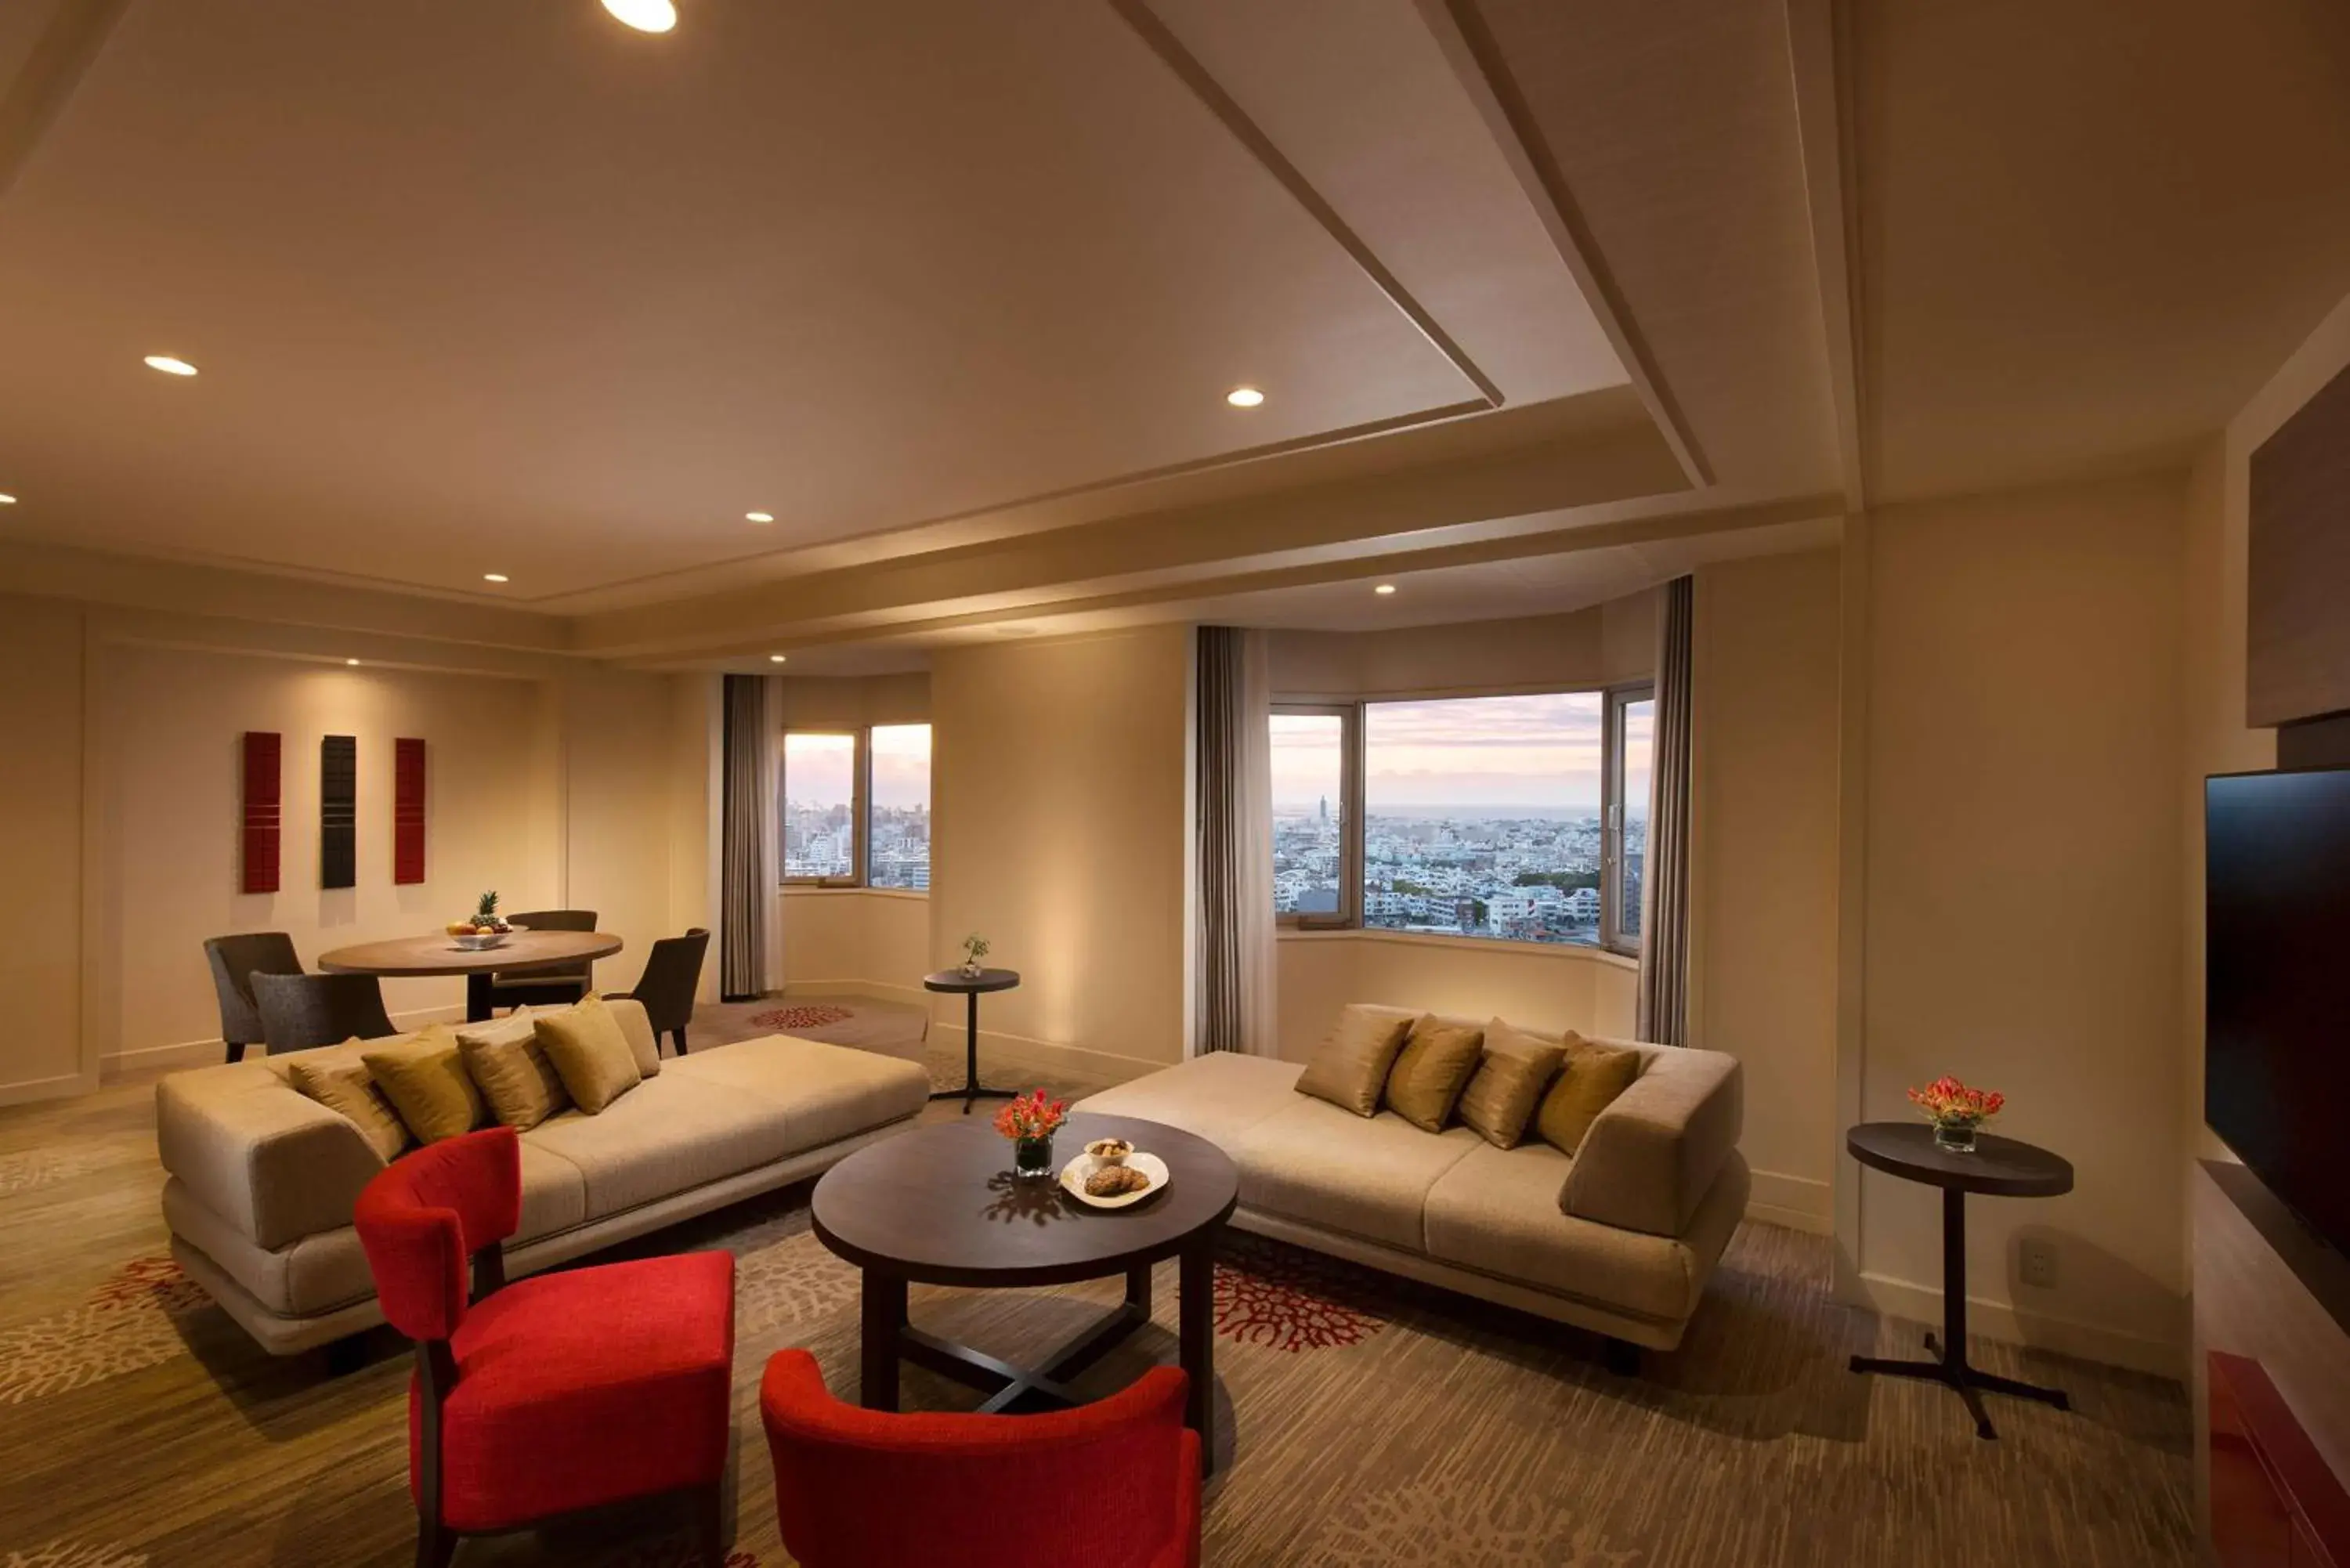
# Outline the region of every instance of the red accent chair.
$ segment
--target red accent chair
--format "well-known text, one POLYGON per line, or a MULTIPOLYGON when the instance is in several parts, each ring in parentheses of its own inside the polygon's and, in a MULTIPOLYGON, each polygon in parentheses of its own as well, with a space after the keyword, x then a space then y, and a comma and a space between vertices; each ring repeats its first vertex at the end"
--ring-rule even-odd
POLYGON ((847 1405, 831 1397, 812 1355, 797 1349, 781 1351, 767 1364, 760 1402, 775 1471, 777 1511, 784 1545, 807 1568, 1196 1568, 1200 1561, 1200 1441, 1185 1426, 1186 1376, 1179 1368, 1159 1367, 1112 1397, 1068 1410, 1031 1416, 879 1412, 847 1405))
POLYGON ((691 1493, 696 1538, 707 1568, 722 1563, 722 1490, 730 1444, 734 1260, 725 1252, 691 1253, 551 1273, 504 1284, 502 1243, 520 1224, 520 1147, 512 1128, 497 1127, 437 1142, 400 1158, 371 1180, 356 1205, 355 1221, 388 1321, 417 1342, 418 1367, 410 1390, 411 1479, 419 1521, 419 1568, 445 1568, 461 1535, 504 1532, 589 1508, 668 1491, 691 1493))

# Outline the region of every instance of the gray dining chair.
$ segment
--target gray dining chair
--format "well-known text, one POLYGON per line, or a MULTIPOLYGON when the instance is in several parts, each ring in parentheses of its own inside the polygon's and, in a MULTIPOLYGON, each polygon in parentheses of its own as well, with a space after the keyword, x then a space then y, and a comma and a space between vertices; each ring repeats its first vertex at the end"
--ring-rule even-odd
MULTIPOLYGON (((568 1005, 584 1000, 592 989, 592 961, 583 961, 576 966, 512 974, 493 973, 490 987, 494 1007, 507 1008, 523 1005, 568 1005)), ((534 930, 595 932, 598 915, 593 910, 541 910, 508 915, 509 925, 534 930)))
POLYGON ((710 935, 705 928, 691 928, 682 936, 655 940, 638 984, 632 992, 616 994, 639 1002, 645 1007, 657 1040, 665 1034, 673 1037, 678 1056, 688 1054, 687 1035, 710 935))
POLYGON ((268 1054, 275 1054, 341 1044, 352 1038, 375 1039, 397 1034, 383 1004, 380 980, 374 975, 339 973, 284 975, 255 973, 253 983, 268 1054))
POLYGON ((247 1045, 265 1044, 265 1036, 251 981, 255 974, 300 974, 304 969, 288 933, 255 931, 206 939, 203 945, 218 998, 226 1062, 240 1062, 247 1045))

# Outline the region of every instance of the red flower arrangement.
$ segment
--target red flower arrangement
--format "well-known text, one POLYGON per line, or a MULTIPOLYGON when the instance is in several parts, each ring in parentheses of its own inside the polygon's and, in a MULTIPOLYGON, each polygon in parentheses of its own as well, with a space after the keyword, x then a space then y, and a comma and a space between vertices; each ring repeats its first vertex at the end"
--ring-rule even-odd
POLYGON ((1066 1101, 1049 1100, 1041 1088, 1012 1099, 998 1112, 994 1121, 995 1129, 1003 1137, 1020 1142, 1049 1138, 1066 1118, 1066 1101))
POLYGON ((1947 1074, 1922 1089, 1910 1087, 1907 1096, 1936 1126, 1970 1128, 1999 1114, 2004 1104, 2003 1094, 1970 1087, 1947 1074))

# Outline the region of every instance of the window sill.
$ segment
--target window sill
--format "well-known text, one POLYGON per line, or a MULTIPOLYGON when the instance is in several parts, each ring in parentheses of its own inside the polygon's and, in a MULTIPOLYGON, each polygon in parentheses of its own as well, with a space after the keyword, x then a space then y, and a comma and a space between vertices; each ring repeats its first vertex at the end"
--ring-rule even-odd
POLYGON ((792 898, 810 897, 869 896, 888 898, 926 900, 931 896, 927 890, 876 888, 861 886, 825 886, 815 884, 787 883, 779 886, 780 895, 792 898))
POLYGON ((1638 958, 1594 945, 1539 942, 1362 928, 1311 929, 1276 928, 1276 940, 1313 942, 1349 940, 1412 946, 1424 946, 1477 951, 1493 951, 1520 956, 1551 956, 1600 962, 1606 966, 1637 971, 1638 958))

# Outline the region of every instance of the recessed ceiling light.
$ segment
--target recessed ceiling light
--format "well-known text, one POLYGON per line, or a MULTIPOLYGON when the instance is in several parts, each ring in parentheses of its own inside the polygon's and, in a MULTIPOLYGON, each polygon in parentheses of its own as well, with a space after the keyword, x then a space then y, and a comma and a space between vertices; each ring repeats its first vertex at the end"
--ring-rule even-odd
POLYGON ((345 661, 346 665, 351 667, 357 667, 360 665, 361 661, 356 658, 347 658, 345 661))
POLYGON ((769 655, 769 661, 773 663, 781 664, 787 661, 787 656, 780 654, 769 655))
POLYGON ((506 584, 510 579, 506 575, 499 573, 485 573, 483 581, 494 584, 506 584))
POLYGON ((1234 389, 1226 395, 1226 401, 1234 408, 1248 409, 1258 407, 1265 401, 1265 395, 1260 389, 1248 386, 1243 386, 1234 389))
POLYGON ((192 377, 198 374, 197 368, 183 359, 166 355, 151 355, 145 357, 144 363, 151 368, 168 374, 182 377, 192 377))
POLYGON ((775 522, 775 516, 767 512, 754 511, 745 514, 746 522, 760 524, 767 524, 775 522))
POLYGON ((676 26, 677 15, 672 0, 602 0, 603 8, 616 19, 634 29, 649 33, 667 33, 676 26))
POLYGON ((17 497, 13 494, 5 493, 0 493, 0 505, 9 505, 17 504, 17 497))
POLYGON ((1395 594, 1398 590, 1394 584, 1378 584, 1374 589, 1375 593, 1381 596, 1388 596, 1395 594))

